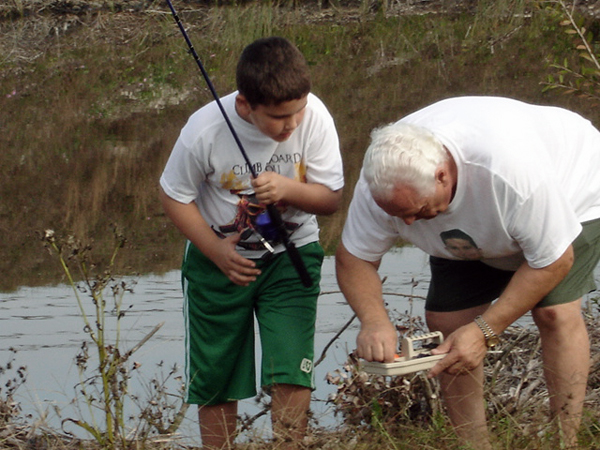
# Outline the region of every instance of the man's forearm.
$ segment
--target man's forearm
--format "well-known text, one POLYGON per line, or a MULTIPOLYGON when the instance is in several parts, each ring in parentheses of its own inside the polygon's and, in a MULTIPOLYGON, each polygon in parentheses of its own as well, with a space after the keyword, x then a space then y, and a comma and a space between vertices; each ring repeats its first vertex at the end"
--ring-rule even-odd
POLYGON ((349 253, 341 243, 336 253, 336 271, 338 284, 347 301, 362 323, 375 320, 387 319, 388 316, 383 303, 382 294, 382 286, 377 269, 379 264, 365 261, 358 258, 349 253))
POLYGON ((556 261, 548 266, 538 269, 531 268, 527 263, 523 263, 521 267, 516 271, 508 285, 499 298, 483 315, 484 319, 498 335, 515 321, 529 311, 565 278, 573 264, 573 251, 570 245, 563 255, 556 261))

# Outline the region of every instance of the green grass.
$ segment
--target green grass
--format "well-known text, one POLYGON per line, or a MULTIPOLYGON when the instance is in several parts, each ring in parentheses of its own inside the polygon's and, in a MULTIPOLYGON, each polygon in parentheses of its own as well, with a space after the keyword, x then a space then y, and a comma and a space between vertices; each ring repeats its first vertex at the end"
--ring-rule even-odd
MULTIPOLYGON (((36 232, 47 228, 96 240, 95 250, 109 254, 113 240, 108 223, 119 223, 129 240, 116 271, 132 268, 137 272, 167 271, 179 267, 183 239, 165 217, 157 201, 159 176, 178 134, 191 112, 212 99, 164 3, 156 1, 140 11, 124 11, 122 2, 107 2, 105 8, 50 15, 49 1, 15 1, 12 12, 0 9, 0 231, 1 272, 0 290, 58 281, 61 271, 36 238, 36 232)), ((234 90, 234 70, 240 50, 253 39, 270 34, 285 35, 298 45, 311 65, 315 92, 326 102, 336 121, 341 140, 347 184, 342 211, 321 221, 323 242, 330 254, 338 242, 345 214, 372 128, 393 121, 438 99, 458 95, 499 95, 572 108, 600 124, 600 112, 590 100, 543 89, 554 62, 566 59, 576 68, 572 39, 559 24, 561 19, 552 2, 518 0, 478 1, 475 10, 405 15, 393 14, 393 5, 407 2, 389 2, 387 17, 382 11, 370 12, 366 1, 331 3, 349 6, 324 10, 300 8, 297 2, 246 2, 242 5, 206 8, 202 2, 176 2, 182 20, 220 95, 234 90)), ((381 409, 368 427, 314 433, 314 448, 347 449, 462 449, 443 415, 435 415, 430 422, 417 424, 388 424, 381 409)), ((544 425, 545 409, 510 414, 499 411, 492 415, 490 425, 497 449, 552 449, 553 427, 544 425), (531 416, 539 418, 531 431, 531 416)), ((584 418, 580 439, 585 448, 600 448, 600 425, 592 404, 584 418)), ((431 3, 431 7, 453 4, 448 0, 431 3)), ((73 444, 53 442, 54 448, 67 448, 73 444)))
MULTIPOLYGON (((97 239, 99 247, 110 243, 107 223, 116 222, 125 228, 133 246, 149 249, 149 258, 140 258, 133 249, 124 253, 124 260, 143 263, 136 271, 164 271, 177 267, 182 240, 161 212, 157 199, 157 181, 180 129, 193 111, 210 100, 210 95, 165 4, 156 1, 140 11, 113 13, 124 9, 119 2, 104 3, 104 9, 74 10, 74 14, 49 14, 49 3, 24 1, 15 6, 32 12, 0 20, 0 127, 2 131, 0 159, 0 231, 9 238, 0 240, 2 278, 0 289, 52 281, 56 275, 34 238, 36 231, 48 227, 97 239)), ((241 48, 257 37, 278 33, 296 42, 311 64, 315 93, 322 97, 335 117, 341 141, 347 179, 342 212, 321 219, 323 243, 330 254, 337 244, 345 213, 372 128, 389 122, 441 98, 456 95, 504 95, 530 101, 571 107, 598 122, 598 112, 590 102, 555 92, 542 92, 541 82, 547 79, 551 63, 572 56, 572 40, 558 26, 559 19, 547 3, 521 0, 480 1, 476 10, 406 15, 393 14, 393 6, 405 2, 389 2, 387 15, 369 12, 364 2, 341 2, 351 7, 324 10, 288 7, 295 2, 244 2, 242 6, 205 7, 200 3, 175 2, 183 22, 220 95, 234 90, 234 70, 241 48)))

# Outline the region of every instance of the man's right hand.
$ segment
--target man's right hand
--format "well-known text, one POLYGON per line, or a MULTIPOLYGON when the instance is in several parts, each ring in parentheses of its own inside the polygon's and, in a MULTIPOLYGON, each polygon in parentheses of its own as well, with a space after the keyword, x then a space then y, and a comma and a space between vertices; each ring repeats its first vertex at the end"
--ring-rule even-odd
POLYGON ((368 361, 374 361, 387 363, 393 362, 398 348, 398 336, 395 328, 387 317, 377 321, 361 323, 361 329, 357 338, 357 355, 362 358, 368 361))

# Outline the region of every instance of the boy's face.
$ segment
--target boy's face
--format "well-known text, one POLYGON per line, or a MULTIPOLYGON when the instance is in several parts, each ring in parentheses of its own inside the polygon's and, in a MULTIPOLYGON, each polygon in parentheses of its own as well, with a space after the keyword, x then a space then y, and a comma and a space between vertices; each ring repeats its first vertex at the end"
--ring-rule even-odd
POLYGON ((304 118, 307 102, 307 96, 275 105, 259 105, 253 109, 243 95, 238 94, 236 101, 236 110, 243 119, 257 127, 263 134, 278 142, 283 142, 288 139, 304 118))

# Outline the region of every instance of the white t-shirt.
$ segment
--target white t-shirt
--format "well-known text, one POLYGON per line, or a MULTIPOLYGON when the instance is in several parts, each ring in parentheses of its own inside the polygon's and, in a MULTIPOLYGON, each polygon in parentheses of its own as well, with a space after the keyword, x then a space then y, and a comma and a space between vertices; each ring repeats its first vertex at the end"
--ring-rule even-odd
MULTIPOLYGON (((203 217, 216 233, 223 236, 248 229, 248 224, 253 224, 258 212, 264 210, 252 196, 251 173, 215 101, 194 112, 182 130, 170 156, 160 180, 160 185, 168 196, 179 202, 187 204, 195 200, 203 217)), ((314 94, 309 94, 304 119, 286 142, 278 142, 261 133, 254 125, 240 118, 235 109, 235 99, 237 91, 222 98, 221 102, 257 174, 267 171, 273 171, 299 181, 322 184, 335 191, 343 187, 343 171, 338 137, 333 119, 323 103, 314 94)), ((282 210, 278 205, 291 241, 300 246, 318 240, 318 224, 315 216, 292 207, 287 207, 282 210)), ((266 252, 255 233, 242 234, 239 251, 244 257, 257 258, 266 252)), ((280 244, 275 247, 276 253, 284 250, 284 246, 280 244)))
POLYGON ((475 258, 500 269, 516 270, 525 259, 531 267, 542 268, 556 261, 581 231, 580 223, 600 217, 600 133, 585 118, 564 109, 531 105, 511 99, 491 97, 461 97, 440 101, 400 120, 429 129, 446 147, 456 162, 458 171, 457 189, 447 211, 430 220, 418 220, 407 226, 400 218, 389 216, 375 204, 362 174, 356 186, 342 238, 344 245, 350 253, 364 260, 377 261, 402 237, 431 255, 449 259, 461 259, 444 244, 441 233, 459 229, 477 248, 475 258))

